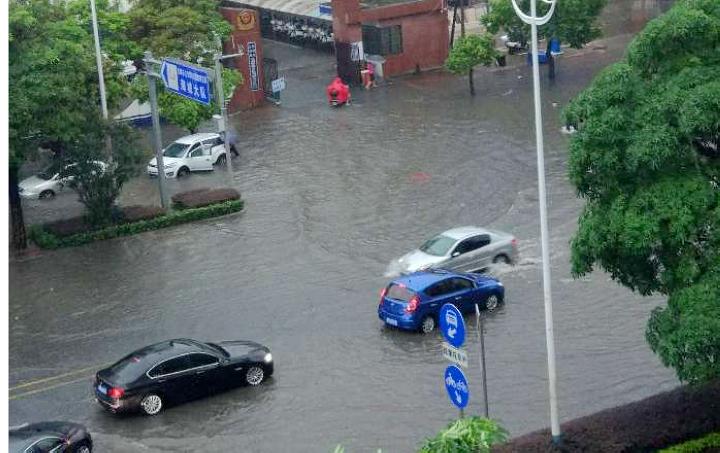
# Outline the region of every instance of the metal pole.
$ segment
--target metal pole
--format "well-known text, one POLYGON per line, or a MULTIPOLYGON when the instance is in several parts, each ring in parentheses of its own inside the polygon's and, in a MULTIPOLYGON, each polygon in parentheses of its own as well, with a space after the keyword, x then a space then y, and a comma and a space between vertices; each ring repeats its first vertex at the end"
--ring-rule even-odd
POLYGON ((108 118, 108 113, 104 78, 100 43, 95 2, 95 0, 90 0, 92 22, 96 55, 96 62, 99 80, 99 88, 101 101, 101 105, 103 117, 106 121, 108 118))
POLYGON ((477 329, 481 352, 480 350, 480 355, 482 375, 482 381, 484 400, 484 410, 485 418, 489 418, 489 407, 487 386, 485 354, 484 337, 484 319, 480 312, 479 305, 475 304, 476 317, 477 329))
MULTIPOLYGON (((531 21, 532 59, 535 120, 539 201, 543 278, 546 340, 548 369, 551 425, 551 432, 554 443, 558 444, 561 440, 561 436, 557 406, 556 373, 552 307, 548 224, 546 202, 546 186, 544 164, 544 149, 542 127, 539 69, 537 38, 537 26, 536 21, 531 21)), ((536 0, 530 0, 531 17, 537 18, 536 7, 536 0)))
POLYGON ((459 418, 464 418, 464 409, 460 408, 462 409, 459 409, 459 418))
POLYGON ((145 66, 147 70, 146 74, 148 79, 149 91, 149 99, 151 106, 151 113, 154 136, 154 143, 158 173, 159 187, 162 208, 167 208, 166 195, 166 179, 163 155, 161 133, 158 109, 156 87, 155 75, 150 72, 149 65, 151 64, 152 56, 151 52, 145 52, 145 66))
POLYGON ((217 95, 217 101, 220 108, 220 112, 225 129, 223 140, 224 144, 226 158, 226 162, 228 174, 232 182, 232 162, 230 146, 228 138, 228 129, 229 125, 227 115, 227 109, 225 104, 224 89, 222 79, 222 66, 221 62, 222 56, 222 43, 220 38, 216 36, 216 41, 218 48, 215 60, 215 87, 217 95))

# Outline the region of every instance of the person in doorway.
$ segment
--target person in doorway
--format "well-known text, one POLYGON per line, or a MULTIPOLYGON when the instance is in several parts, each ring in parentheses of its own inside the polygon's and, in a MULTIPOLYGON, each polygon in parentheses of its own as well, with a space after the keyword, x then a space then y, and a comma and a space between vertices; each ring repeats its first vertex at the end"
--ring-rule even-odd
POLYGON ((377 87, 375 76, 375 68, 374 63, 368 61, 366 66, 368 73, 368 81, 366 87, 367 90, 371 87, 377 87))

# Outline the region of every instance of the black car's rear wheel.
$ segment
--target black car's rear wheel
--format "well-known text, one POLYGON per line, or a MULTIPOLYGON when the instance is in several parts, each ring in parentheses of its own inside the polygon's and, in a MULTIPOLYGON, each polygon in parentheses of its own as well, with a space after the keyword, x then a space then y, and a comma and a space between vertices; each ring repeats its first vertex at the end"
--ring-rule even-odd
POLYGON ((157 415, 161 411, 163 407, 163 403, 162 399, 159 395, 155 394, 148 394, 141 400, 140 404, 140 408, 142 412, 146 415, 157 415))
POLYGON ((264 371, 262 367, 258 366, 253 366, 248 369, 245 376, 245 379, 248 385, 255 386, 260 384, 264 379, 264 371))

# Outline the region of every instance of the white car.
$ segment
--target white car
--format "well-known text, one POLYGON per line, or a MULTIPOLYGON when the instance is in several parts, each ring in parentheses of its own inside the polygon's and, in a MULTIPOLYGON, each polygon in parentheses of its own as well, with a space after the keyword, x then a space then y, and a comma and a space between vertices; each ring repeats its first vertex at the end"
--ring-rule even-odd
POLYGON ((465 226, 451 229, 439 234, 425 242, 420 248, 412 251, 391 263, 388 269, 389 274, 406 274, 431 268, 442 268, 462 272, 470 272, 482 270, 494 263, 515 264, 518 258, 517 240, 513 235, 493 230, 472 226, 465 226))
MULTIPOLYGON (((163 150, 163 158, 166 176, 171 178, 184 176, 193 171, 212 171, 215 164, 221 165, 227 162, 223 139, 218 133, 198 133, 178 139, 163 150)), ((157 161, 154 157, 147 166, 147 173, 151 176, 158 176, 157 161)))
MULTIPOLYGON (((19 183, 19 193, 22 198, 31 199, 52 199, 68 185, 73 180, 73 176, 61 176, 60 168, 56 165, 52 165, 38 174, 25 179, 19 183)), ((93 162, 103 169, 103 171, 107 168, 107 164, 100 161, 93 162)), ((64 167, 65 170, 71 167, 75 164, 71 164, 64 167)))

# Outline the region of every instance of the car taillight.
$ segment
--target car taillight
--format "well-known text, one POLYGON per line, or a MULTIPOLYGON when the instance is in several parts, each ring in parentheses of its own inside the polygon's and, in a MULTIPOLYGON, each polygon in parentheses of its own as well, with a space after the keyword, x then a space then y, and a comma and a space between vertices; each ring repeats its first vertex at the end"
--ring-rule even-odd
POLYGON ((387 287, 385 288, 383 288, 380 293, 380 299, 379 304, 382 305, 384 299, 387 293, 387 287))
POLYGON ((409 301, 409 302, 405 309, 406 312, 411 313, 416 311, 419 305, 420 299, 416 296, 409 301))
POLYGON ((110 389, 109 388, 108 395, 109 397, 115 399, 119 399, 124 395, 124 391, 122 388, 114 387, 110 389))

